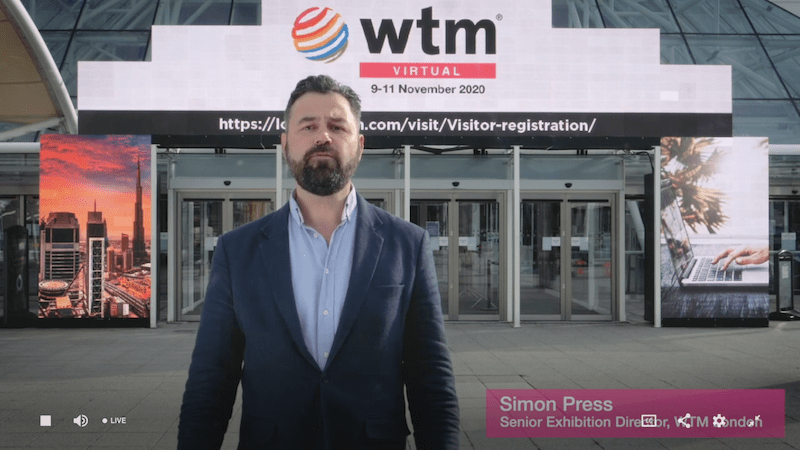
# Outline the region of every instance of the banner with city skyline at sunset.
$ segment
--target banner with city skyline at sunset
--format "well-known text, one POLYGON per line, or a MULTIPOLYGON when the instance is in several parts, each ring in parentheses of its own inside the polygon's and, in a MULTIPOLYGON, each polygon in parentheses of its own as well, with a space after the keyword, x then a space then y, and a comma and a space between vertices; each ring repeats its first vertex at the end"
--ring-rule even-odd
POLYGON ((150 136, 126 135, 103 136, 43 135, 41 139, 40 166, 40 240, 39 319, 146 319, 150 316, 151 280, 151 145, 150 136))

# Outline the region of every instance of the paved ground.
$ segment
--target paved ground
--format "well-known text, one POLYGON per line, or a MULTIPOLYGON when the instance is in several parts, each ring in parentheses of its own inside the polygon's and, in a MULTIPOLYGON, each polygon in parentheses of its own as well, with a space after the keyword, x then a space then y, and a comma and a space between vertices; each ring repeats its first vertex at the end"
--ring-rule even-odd
MULTIPOLYGON (((500 323, 447 323, 447 331, 453 357, 462 414, 462 448, 479 449, 800 449, 800 322, 772 323, 769 328, 748 329, 728 328, 655 328, 641 322, 593 324, 524 324, 519 330, 500 323), (780 388, 786 390, 786 437, 781 439, 660 439, 490 439, 485 436, 485 390, 489 388, 666 388, 780 388)), ((0 448, 69 449, 171 449, 176 447, 177 419, 197 323, 163 324, 155 329, 0 329, 0 448), (90 422, 83 429, 74 424, 73 418, 84 413, 90 422), (52 415, 52 427, 38 426, 42 414, 52 415), (125 417, 126 424, 101 423, 103 418, 125 417)), ((233 450, 238 439, 239 402, 224 447, 233 450)))

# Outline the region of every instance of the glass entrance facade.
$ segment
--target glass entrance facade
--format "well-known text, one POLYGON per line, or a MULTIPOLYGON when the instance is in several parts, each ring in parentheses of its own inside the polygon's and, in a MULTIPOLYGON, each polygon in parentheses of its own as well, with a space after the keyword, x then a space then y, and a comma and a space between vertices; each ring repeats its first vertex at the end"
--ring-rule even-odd
POLYGON ((494 200, 463 200, 458 202, 458 271, 458 311, 459 317, 491 315, 498 318, 500 299, 499 293, 500 267, 500 235, 499 202, 494 200))
MULTIPOLYGON (((643 200, 640 177, 651 170, 646 157, 615 157, 625 165, 624 212, 620 217, 619 206, 602 202, 594 206, 581 194, 572 198, 575 208, 564 212, 561 194, 552 195, 563 182, 545 181, 543 167, 557 168, 562 181, 566 173, 585 179, 605 163, 587 163, 585 158, 561 158, 553 165, 551 155, 522 155, 521 169, 531 169, 521 179, 523 185, 539 184, 543 189, 524 189, 520 205, 520 303, 522 320, 564 320, 568 310, 572 319, 608 318, 619 319, 618 309, 623 306, 632 314, 631 299, 640 304, 646 274, 643 269, 644 243, 643 200), (576 223, 568 228, 578 238, 594 239, 597 246, 592 257, 579 240, 564 257, 561 246, 553 246, 553 238, 568 229, 561 222, 567 217, 576 223), (563 267, 568 267, 573 291, 568 307, 561 300, 566 282, 563 267), (623 247, 623 264, 608 264, 605 254, 623 247), (609 225, 621 232, 623 244, 603 238, 609 225), (601 288, 596 301, 576 293, 582 289, 589 291, 593 283, 601 288), (575 159, 579 169, 567 170, 563 160, 575 159), (591 314, 583 314, 582 305, 595 305, 591 314), (594 257, 594 282, 588 266, 594 257)), ((485 319, 510 320, 513 288, 511 250, 511 176, 500 168, 512 166, 507 151, 490 157, 412 155, 413 186, 428 187, 427 198, 418 198, 416 189, 411 191, 409 220, 427 229, 432 239, 443 309, 449 320, 485 319), (489 159, 491 177, 470 181, 464 175, 463 164, 479 165, 489 159), (451 183, 457 178, 470 191, 460 192, 451 183), (413 171, 415 159, 426 169, 413 171), (493 193, 502 193, 504 198, 489 198, 493 193), (450 247, 459 249, 451 260, 450 247), (473 194, 485 188, 482 199, 473 194), (498 233, 499 243, 494 242, 494 233, 498 233)), ((169 157, 159 155, 159 201, 157 222, 161 233, 159 244, 159 289, 157 297, 159 321, 196 316, 200 311, 216 235, 274 209, 274 160, 263 154, 214 156, 214 165, 208 164, 209 156, 184 155, 171 170, 169 157), (261 191, 272 204, 252 203, 260 197, 244 192, 236 198, 214 197, 202 191, 172 203, 174 212, 170 214, 170 196, 194 176, 195 187, 213 184, 202 177, 212 173, 232 178, 235 184, 243 184, 241 176, 235 176, 240 167, 248 168, 246 174, 268 188, 261 191), (200 173, 186 169, 185 161, 193 161, 200 173), (227 229, 219 215, 231 221, 227 229), (171 275, 167 269, 173 264, 177 271, 171 275), (170 308, 177 313, 173 319, 167 314, 170 308), (174 216, 174 226, 169 225, 169 215, 174 216), (225 213, 224 204, 230 204, 230 213, 225 213)), ((772 157, 771 162, 770 236, 772 253, 784 248, 797 253, 796 233, 800 228, 795 184, 800 158, 772 157)), ((360 168, 355 181, 360 191, 374 203, 396 215, 404 217, 403 159, 389 153, 364 155, 372 161, 360 168)), ((20 225, 28 229, 28 315, 37 316, 37 284, 40 258, 38 196, 30 194, 13 195, 15 188, 3 187, 3 228, 20 225)), ((0 323, 6 313, 9 282, 6 271, 0 272, 0 323)), ((9 262, 5 240, 0 251, 4 268, 9 262)), ((800 279, 800 263, 795 265, 795 280, 800 279)), ((284 193, 291 183, 284 179, 284 193)), ((38 182, 33 175, 27 184, 38 182)))
POLYGON ((561 272, 562 258, 561 253, 561 200, 524 200, 521 206, 521 226, 522 234, 520 242, 521 268, 521 314, 552 320, 561 320, 563 309, 562 305, 561 272))
MULTIPOLYGON (((495 319, 499 318, 501 267, 506 261, 501 261, 500 202, 496 200, 468 200, 455 193, 448 193, 448 199, 411 200, 411 221, 428 231, 434 258, 442 301, 442 312, 448 320, 482 319, 495 319)), ((430 191, 427 195, 436 195, 430 191)))
POLYGON ((274 210, 274 203, 265 192, 261 198, 231 198, 231 194, 222 192, 214 193, 182 193, 180 205, 180 222, 179 253, 177 272, 180 278, 178 294, 180 306, 179 315, 182 320, 198 320, 203 306, 214 254, 218 238, 226 232, 264 216, 274 210))
MULTIPOLYGON (((770 250, 772 254, 776 254, 782 250, 787 250, 791 252, 793 256, 792 273, 794 295, 800 294, 800 252, 797 243, 798 234, 800 234, 800 200, 788 197, 783 198, 777 198, 771 201, 770 216, 770 229, 771 241, 770 250)), ((771 293, 775 293, 774 282, 771 286, 771 293)), ((795 301, 795 305, 800 304, 800 301, 795 301)))
POLYGON ((450 248, 449 241, 450 234, 448 209, 450 201, 444 200, 412 200, 410 206, 411 216, 409 221, 427 230, 429 235, 441 298, 442 311, 446 317, 449 313, 449 273, 450 259, 449 252, 450 248))
POLYGON ((613 226, 613 210, 610 200, 573 200, 569 202, 570 232, 569 249, 571 265, 569 279, 571 284, 568 298, 569 308, 568 318, 584 320, 612 319, 615 261, 614 249, 615 245, 613 226))
POLYGON ((615 292, 616 242, 614 230, 614 204, 612 195, 581 199, 582 194, 552 196, 547 194, 528 193, 521 205, 520 267, 521 279, 521 313, 524 318, 536 320, 611 320, 613 315, 615 292))
POLYGON ((195 316, 199 317, 202 308, 206 287, 208 283, 216 240, 222 233, 222 200, 189 199, 182 202, 181 209, 180 267, 181 287, 180 292, 181 308, 180 312, 182 317, 195 316))

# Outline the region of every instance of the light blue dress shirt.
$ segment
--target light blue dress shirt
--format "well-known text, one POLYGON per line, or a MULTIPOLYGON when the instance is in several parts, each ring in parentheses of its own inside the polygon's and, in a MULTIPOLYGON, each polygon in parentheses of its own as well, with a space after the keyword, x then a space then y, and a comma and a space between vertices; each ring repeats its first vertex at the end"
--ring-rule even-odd
POLYGON ((304 223, 303 217, 293 191, 290 199, 289 238, 292 281, 297 310, 306 346, 321 369, 325 368, 334 337, 340 318, 349 283, 353 259, 357 211, 355 187, 351 185, 351 189, 347 198, 340 223, 334 231, 329 246, 324 236, 304 223))

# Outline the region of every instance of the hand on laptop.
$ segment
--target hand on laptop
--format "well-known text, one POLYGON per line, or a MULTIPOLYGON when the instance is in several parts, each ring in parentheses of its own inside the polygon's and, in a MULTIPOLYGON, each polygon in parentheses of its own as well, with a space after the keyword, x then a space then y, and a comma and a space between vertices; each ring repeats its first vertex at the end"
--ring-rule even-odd
POLYGON ((735 261, 739 265, 758 264, 766 262, 769 260, 769 251, 768 247, 742 246, 740 247, 731 247, 725 250, 715 257, 711 264, 715 264, 724 258, 728 258, 724 263, 722 267, 723 272, 735 261))

